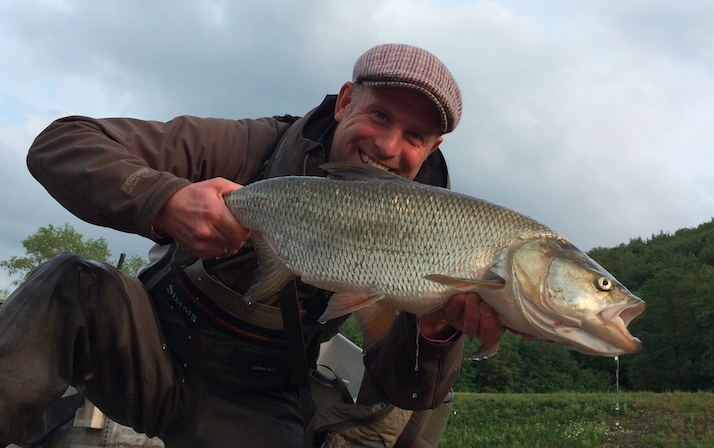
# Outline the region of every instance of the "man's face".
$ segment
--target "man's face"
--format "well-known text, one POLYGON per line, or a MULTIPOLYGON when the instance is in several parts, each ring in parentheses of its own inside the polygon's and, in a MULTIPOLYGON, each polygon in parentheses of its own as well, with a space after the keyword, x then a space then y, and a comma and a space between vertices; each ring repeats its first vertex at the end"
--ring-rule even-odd
POLYGON ((335 129, 330 156, 330 162, 350 162, 370 164, 410 179, 415 177, 426 158, 438 147, 442 140, 440 133, 441 126, 436 107, 426 96, 414 89, 393 87, 363 87, 357 99, 353 101, 354 86, 350 83, 346 83, 339 94, 335 111, 335 120, 339 123, 335 129))

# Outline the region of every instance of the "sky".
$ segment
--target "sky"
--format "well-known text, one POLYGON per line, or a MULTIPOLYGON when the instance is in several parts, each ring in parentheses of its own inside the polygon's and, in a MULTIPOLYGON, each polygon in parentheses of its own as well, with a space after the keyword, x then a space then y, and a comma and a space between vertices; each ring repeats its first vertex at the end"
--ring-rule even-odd
MULTIPOLYGON (((701 0, 543 0, 539 1, 377 0, 346 1, 140 0, 0 0, 0 192, 0 261, 25 254, 21 241, 42 226, 68 223, 87 238, 105 237, 113 254, 144 255, 152 243, 143 238, 83 223, 56 203, 26 170, 25 156, 34 138, 54 120, 63 116, 126 117, 164 121, 183 115, 237 119, 289 114, 302 116, 351 79, 353 62, 374 44, 403 43, 426 48, 446 64, 460 85, 464 106, 461 123, 441 144, 450 167, 452 189, 519 211, 553 228, 583 250, 613 246, 711 221, 714 209, 714 2, 701 0)), ((0 289, 13 280, 0 271, 0 289)))

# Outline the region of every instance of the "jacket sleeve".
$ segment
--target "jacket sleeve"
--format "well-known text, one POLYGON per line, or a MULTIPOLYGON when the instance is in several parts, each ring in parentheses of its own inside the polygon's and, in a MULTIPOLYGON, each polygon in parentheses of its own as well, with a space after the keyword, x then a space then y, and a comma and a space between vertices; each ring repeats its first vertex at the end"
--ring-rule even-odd
POLYGON ((440 405, 456 381, 460 372, 465 337, 461 334, 447 343, 434 343, 419 336, 417 348, 417 326, 412 315, 402 312, 395 321, 387 335, 366 352, 364 362, 376 392, 384 399, 400 408, 417 410, 432 409, 440 405))
POLYGON ((30 149, 27 159, 28 166, 32 174, 58 202, 81 219, 99 225, 152 238, 151 225, 157 213, 172 194, 190 183, 216 177, 223 177, 240 184, 247 184, 260 171, 263 160, 267 157, 282 124, 273 119, 245 120, 202 119, 195 117, 183 116, 166 123, 123 118, 95 119, 74 116, 55 121, 37 137, 30 149))

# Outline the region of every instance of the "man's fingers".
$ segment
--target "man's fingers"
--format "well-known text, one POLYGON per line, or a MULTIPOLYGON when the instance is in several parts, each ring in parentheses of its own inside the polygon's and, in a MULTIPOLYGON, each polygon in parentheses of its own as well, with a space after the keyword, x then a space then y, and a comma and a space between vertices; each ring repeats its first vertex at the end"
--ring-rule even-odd
MULTIPOLYGON (((469 295, 466 293, 461 293, 453 296, 445 306, 444 309, 446 313, 447 319, 452 325, 461 323, 464 317, 464 310, 466 299, 469 295)), ((457 328, 461 328, 458 324, 457 328)))
POLYGON ((463 298, 463 315, 459 327, 467 336, 471 340, 476 337, 484 343, 489 345, 493 345, 499 341, 501 334, 501 326, 496 311, 489 304, 482 300, 478 294, 474 293, 462 294, 463 298))
MULTIPOLYGON (((225 205, 220 209, 220 214, 213 223, 215 229, 218 235, 215 242, 222 246, 217 257, 224 257, 234 255, 242 247, 244 243, 250 236, 250 231, 242 226, 225 205)), ((242 187, 232 182, 222 179, 216 179, 215 189, 216 193, 223 203, 225 204, 224 196, 242 187)))
POLYGON ((499 340, 502 332, 500 323, 496 312, 489 304, 482 300, 479 305, 480 313, 481 317, 480 322, 480 326, 478 334, 479 339, 486 345, 495 345, 499 340))
MULTIPOLYGON (((224 207, 221 214, 214 224, 217 231, 223 239, 224 245, 227 250, 227 255, 233 255, 242 247, 244 243, 250 236, 250 231, 242 226, 239 222, 233 215, 227 207, 224 207)), ((223 202, 223 196, 236 190, 236 184, 229 182, 225 185, 222 185, 226 188, 218 191, 220 197, 223 202)))
POLYGON ((248 230, 242 227, 228 209, 222 196, 242 187, 226 179, 216 178, 189 185, 176 192, 166 203, 154 220, 154 227, 163 234, 167 234, 200 258, 205 259, 233 255, 238 251, 250 234, 248 230))
POLYGON ((478 336, 482 318, 480 307, 481 299, 476 293, 468 293, 464 295, 463 313, 462 330, 470 340, 478 336))

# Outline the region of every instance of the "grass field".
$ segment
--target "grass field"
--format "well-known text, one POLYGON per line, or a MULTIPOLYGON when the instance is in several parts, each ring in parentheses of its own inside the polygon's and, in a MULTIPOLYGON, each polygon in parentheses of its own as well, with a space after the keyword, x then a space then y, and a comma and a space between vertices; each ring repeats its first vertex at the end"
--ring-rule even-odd
POLYGON ((469 394, 461 393, 456 396, 454 411, 439 448, 488 447, 608 447, 714 447, 714 393, 621 393, 619 411, 615 410, 616 394, 581 394, 569 393, 547 394, 469 394))

